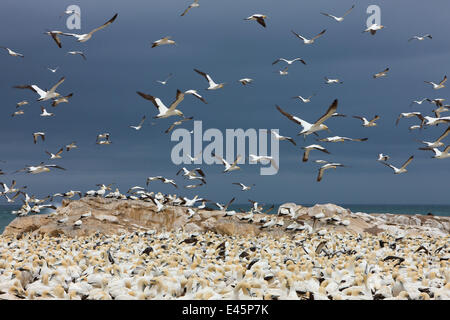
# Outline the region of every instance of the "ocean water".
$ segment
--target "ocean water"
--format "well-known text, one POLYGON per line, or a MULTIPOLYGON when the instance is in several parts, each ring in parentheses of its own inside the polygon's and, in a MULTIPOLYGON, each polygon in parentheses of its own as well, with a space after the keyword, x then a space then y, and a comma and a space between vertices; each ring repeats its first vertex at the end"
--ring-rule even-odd
MULTIPOLYGON (((440 216, 450 216, 450 205, 387 205, 365 204, 338 204, 343 207, 349 209, 353 212, 378 213, 407 214, 411 215, 418 214, 426 215, 428 213, 440 216)), ((20 208, 20 206, 8 205, 0 205, 0 235, 4 229, 15 217, 11 212, 20 208)), ((249 204, 233 204, 227 209, 239 212, 240 207, 245 210, 249 210, 251 205, 249 204)), ((275 213, 280 204, 275 204, 275 208, 269 213, 275 213)), ((264 209, 266 210, 272 205, 264 205, 264 209)), ((313 204, 302 204, 305 206, 313 206, 313 204)), ((208 205, 213 209, 215 206, 208 205)))

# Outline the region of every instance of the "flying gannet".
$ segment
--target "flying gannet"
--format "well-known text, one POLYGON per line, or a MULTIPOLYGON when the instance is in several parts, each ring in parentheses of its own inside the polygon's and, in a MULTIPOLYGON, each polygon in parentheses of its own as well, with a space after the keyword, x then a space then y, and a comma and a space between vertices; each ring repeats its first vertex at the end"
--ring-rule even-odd
POLYGON ((426 39, 427 38, 432 39, 432 38, 431 34, 425 34, 427 35, 419 36, 414 36, 407 41, 409 42, 413 40, 417 40, 422 41, 426 39))
POLYGON ((22 57, 23 59, 24 55, 16 52, 15 52, 12 50, 6 47, 0 46, 0 48, 2 48, 8 51, 8 54, 15 57, 22 57))
POLYGON ((55 154, 51 153, 47 151, 44 152, 50 156, 50 159, 60 159, 61 157, 62 151, 63 153, 63 148, 62 148, 55 154))
MULTIPOLYGON (((450 145, 448 145, 442 152, 437 148, 432 148, 430 149, 434 152, 434 156, 431 158, 441 159, 450 158, 450 145)), ((420 148, 418 149, 425 150, 431 150, 428 148, 420 148)))
POLYGON ((414 116, 419 118, 420 120, 419 116, 421 116, 421 113, 419 112, 409 112, 405 113, 400 113, 400 114, 397 119, 396 122, 396 124, 397 126, 401 118, 409 118, 414 117, 414 116))
POLYGON ((390 69, 389 67, 387 68, 381 72, 374 74, 373 77, 374 79, 386 76, 388 72, 390 69))
POLYGON ((338 22, 342 22, 343 21, 345 16, 349 14, 353 9, 355 6, 356 5, 352 5, 352 7, 346 11, 342 17, 337 17, 333 15, 326 13, 321 12, 321 14, 329 17, 333 19, 338 22))
POLYGON ((351 138, 338 136, 334 136, 332 137, 328 137, 321 139, 317 139, 317 141, 326 142, 338 142, 353 141, 357 141, 359 142, 366 141, 369 139, 367 138, 359 138, 361 139, 355 138, 351 138))
POLYGON ((52 99, 54 99, 60 96, 60 94, 56 92, 57 87, 64 82, 65 78, 66 77, 62 77, 49 91, 45 91, 41 89, 36 85, 22 85, 14 86, 14 88, 23 89, 29 89, 35 92, 40 96, 37 100, 38 101, 44 101, 52 99))
POLYGON ((48 68, 47 69, 53 73, 54 73, 60 68, 58 67, 54 68, 56 69, 48 68))
POLYGON ((225 167, 225 168, 223 172, 224 173, 230 172, 235 170, 239 170, 241 169, 238 165, 237 167, 237 162, 241 159, 241 155, 238 155, 232 164, 231 164, 224 159, 220 156, 215 154, 216 153, 211 153, 213 154, 211 155, 220 160, 225 167))
POLYGON ((363 33, 365 32, 369 32, 372 34, 370 35, 375 35, 377 31, 381 30, 381 29, 385 28, 385 26, 376 24, 372 24, 372 25, 368 27, 368 28, 363 31, 363 33))
POLYGON ((194 0, 194 2, 189 5, 187 9, 185 9, 185 11, 179 16, 184 16, 191 8, 195 8, 201 6, 198 3, 199 0, 194 0))
POLYGON ((254 14, 244 19, 245 20, 251 20, 256 21, 261 25, 264 27, 266 27, 265 19, 267 19, 267 16, 263 14, 254 14))
POLYGON ((270 156, 263 156, 265 155, 259 156, 251 154, 249 154, 249 160, 252 162, 258 162, 256 163, 263 161, 270 161, 271 164, 277 171, 279 168, 274 158, 270 156))
POLYGON ((323 35, 326 31, 326 29, 325 29, 322 31, 314 37, 312 39, 308 39, 298 34, 292 30, 291 31, 296 37, 303 41, 304 44, 313 44, 315 41, 317 39, 323 35))
POLYGON ((129 125, 129 127, 136 130, 137 131, 141 129, 146 118, 146 116, 144 115, 141 120, 140 123, 136 126, 129 125))
POLYGON ((330 154, 330 152, 323 147, 322 146, 313 144, 313 145, 306 146, 301 148, 305 150, 304 152, 302 160, 303 162, 307 162, 308 160, 309 155, 310 151, 314 150, 318 150, 328 154, 330 154))
POLYGON ((319 172, 317 178, 317 182, 319 182, 321 181, 323 177, 324 171, 332 168, 335 169, 338 167, 343 167, 345 166, 339 163, 327 163, 319 169, 319 172))
POLYGON ((43 34, 45 34, 50 35, 55 42, 59 48, 62 48, 61 39, 60 41, 59 35, 61 35, 64 33, 61 31, 56 30, 52 31, 48 31, 43 34))
POLYGON ((163 81, 159 80, 157 80, 155 81, 163 85, 166 85, 168 81, 172 76, 172 73, 170 73, 167 78, 163 81))
POLYGON ((314 94, 310 96, 306 98, 305 98, 299 95, 299 96, 292 97, 292 99, 298 99, 302 101, 303 103, 307 103, 311 102, 311 98, 316 95, 314 94))
POLYGON ((390 157, 387 155, 383 155, 385 154, 380 153, 378 157, 377 161, 387 161, 390 157))
POLYGON ((51 113, 47 112, 47 111, 42 105, 41 107, 41 112, 43 112, 39 115, 42 117, 45 117, 54 116, 54 113, 51 113))
POLYGON ((438 84, 435 83, 430 81, 424 81, 424 82, 432 85, 434 90, 440 89, 445 87, 444 83, 447 81, 447 76, 445 75, 442 81, 438 84))
POLYGON ((293 139, 293 138, 285 136, 283 136, 279 135, 276 131, 271 130, 271 134, 274 135, 275 139, 279 140, 280 141, 288 141, 292 143, 294 145, 296 145, 296 143, 293 139))
POLYGON ((187 94, 191 94, 193 95, 200 100, 206 104, 207 104, 206 100, 199 94, 198 93, 196 90, 192 89, 186 91, 183 93, 187 94))
POLYGON ((169 108, 166 107, 160 99, 151 95, 142 93, 142 92, 137 91, 137 94, 144 98, 145 99, 151 101, 159 111, 159 114, 154 117, 155 118, 167 118, 171 116, 177 116, 184 117, 183 113, 180 111, 176 109, 179 104, 184 98, 184 93, 177 89, 177 92, 175 101, 171 104, 169 108))
POLYGON ((73 95, 73 93, 71 93, 66 96, 58 97, 60 98, 54 99, 54 100, 51 105, 54 107, 55 107, 61 103, 68 103, 69 101, 69 97, 70 99, 73 95))
POLYGON ((169 40, 172 38, 169 36, 167 36, 162 38, 158 40, 157 40, 152 43, 152 47, 151 48, 157 47, 163 45, 170 45, 168 44, 176 45, 176 42, 173 40, 169 40))
POLYGON ((86 34, 82 34, 66 33, 62 33, 62 35, 68 36, 72 36, 76 38, 78 42, 85 42, 92 38, 93 34, 98 31, 104 28, 110 24, 114 22, 117 17, 118 14, 116 13, 112 18, 105 23, 99 27, 93 30, 86 34))
POLYGON ((250 190, 252 186, 256 186, 254 184, 247 186, 242 183, 234 182, 236 183, 232 183, 232 184, 237 185, 241 187, 241 191, 246 191, 250 190))
POLYGON ((176 127, 174 126, 181 125, 183 122, 188 121, 193 119, 193 117, 188 117, 190 118, 184 118, 178 121, 176 121, 173 123, 172 124, 165 132, 166 133, 168 133, 176 127))
POLYGON ((85 60, 87 60, 86 56, 85 56, 84 52, 80 51, 70 51, 66 53, 69 54, 74 55, 78 55, 83 56, 81 57, 85 60))
POLYGON ((243 78, 239 80, 238 80, 241 84, 245 86, 246 85, 254 81, 252 80, 254 79, 248 78, 243 78))
POLYGON ((343 81, 341 81, 338 79, 331 79, 327 77, 324 77, 326 85, 327 84, 343 84, 343 81))
POLYGON ((284 58, 279 58, 273 62, 272 65, 274 65, 279 62, 282 61, 286 62, 289 65, 293 64, 294 62, 299 61, 305 65, 306 65, 306 62, 301 58, 296 58, 292 60, 288 60, 284 58))
POLYGON ((37 142, 38 137, 41 137, 42 141, 45 141, 45 133, 43 132, 37 132, 33 133, 33 136, 34 144, 38 143, 37 142))
POLYGON ((70 151, 72 149, 77 148, 76 142, 72 142, 71 144, 65 146, 66 150, 66 151, 70 151))
POLYGON ((407 172, 407 170, 406 168, 411 161, 413 160, 414 156, 413 154, 400 168, 397 168, 392 165, 389 164, 385 162, 380 162, 383 164, 389 167, 394 170, 394 174, 399 174, 407 172))
POLYGON ((24 171, 28 172, 26 173, 36 174, 44 172, 49 172, 50 170, 50 168, 55 168, 63 170, 67 170, 57 165, 44 165, 44 163, 42 161, 39 165, 35 166, 29 166, 19 170, 14 173, 16 173, 24 171))
POLYGON ((362 122, 363 120, 362 126, 367 127, 373 127, 377 125, 377 124, 378 123, 374 122, 380 118, 378 115, 375 115, 375 116, 372 120, 368 121, 365 117, 357 116, 353 116, 353 118, 360 119, 362 122))
POLYGON ((210 86, 206 89, 209 90, 216 90, 221 88, 227 83, 222 83, 216 84, 209 75, 203 72, 196 69, 193 70, 198 73, 204 77, 208 81, 209 85, 210 86))
POLYGON ((444 143, 440 141, 443 140, 450 132, 450 125, 445 131, 439 138, 432 142, 417 140, 421 143, 425 144, 427 146, 425 147, 419 148, 422 150, 431 150, 431 149, 439 147, 444 146, 444 143))

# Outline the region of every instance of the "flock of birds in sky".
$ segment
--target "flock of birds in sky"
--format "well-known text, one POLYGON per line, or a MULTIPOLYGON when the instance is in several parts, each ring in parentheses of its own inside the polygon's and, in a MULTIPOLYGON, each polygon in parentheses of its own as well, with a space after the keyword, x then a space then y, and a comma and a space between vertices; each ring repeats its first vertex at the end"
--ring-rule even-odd
MULTIPOLYGON (((338 113, 338 99, 335 99, 321 117, 314 122, 309 122, 287 112, 276 104, 276 109, 283 116, 302 128, 297 134, 306 137, 312 135, 318 136, 317 142, 335 143, 349 141, 356 142, 365 142, 368 138, 353 138, 341 136, 334 136, 319 138, 318 132, 330 129, 324 122, 333 117, 346 117, 346 115, 338 113)), ((157 119, 173 117, 179 117, 164 133, 168 133, 176 127, 193 119, 193 117, 185 117, 183 112, 177 109, 187 95, 192 95, 207 105, 206 99, 196 90, 192 89, 184 91, 177 89, 175 99, 170 105, 166 105, 161 99, 150 94, 137 91, 138 95, 153 104, 159 112, 152 118, 157 119)), ((419 123, 409 127, 410 131, 440 125, 449 125, 450 116, 441 116, 441 114, 449 111, 449 105, 444 105, 442 98, 425 98, 411 103, 419 105, 426 101, 435 105, 434 117, 418 112, 404 112, 397 117, 396 124, 403 118, 417 117, 419 123)), ((42 205, 43 202, 54 197, 48 197, 41 200, 28 196, 24 191, 26 187, 16 189, 14 179, 10 187, 1 182, 4 190, 0 194, 9 202, 13 202, 21 194, 25 195, 24 206, 16 213, 23 215, 49 207, 53 209, 53 205, 42 205), (16 193, 11 199, 7 195, 16 193), (34 203, 34 207, 29 206, 34 203)), ((66 77, 62 77, 49 91, 35 84, 15 85, 15 89, 29 89, 38 95, 37 102, 51 102, 51 106, 55 107, 62 103, 69 103, 73 93, 64 95, 57 92, 58 88, 63 85, 66 77)), ((116 21, 118 14, 114 16, 102 25, 85 34, 67 33, 56 30, 44 32, 54 40, 58 48, 62 48, 62 36, 74 38, 78 42, 83 43, 93 39, 94 33, 107 27, 116 21)), ((445 146, 443 139, 450 133, 450 125, 440 135, 435 141, 420 141, 424 146, 418 149, 433 151, 435 159, 450 158, 450 146, 445 146), (443 152, 438 148, 444 147, 443 152)), ((195 188, 206 184, 205 173, 201 168, 189 169, 183 167, 177 174, 183 173, 184 178, 200 182, 196 185, 187 185, 188 189, 195 188)), ((38 165, 28 166, 15 172, 24 172, 32 174, 47 172, 53 169, 67 170, 61 166, 42 162, 38 165)), ((405 173, 414 156, 412 154, 400 168, 386 162, 391 158, 381 152, 377 160, 382 164, 391 168, 395 174, 405 173)), ((208 82, 207 91, 226 88, 226 83, 216 81, 209 73, 193 68, 194 73, 201 76, 208 82)), ((272 65, 286 64, 285 68, 277 72, 282 76, 286 76, 291 65, 298 63, 306 65, 306 61, 299 56, 290 60, 282 57, 275 60, 272 65)), ((346 166, 343 164, 318 159, 314 161, 322 166, 318 170, 317 181, 321 181, 326 170, 346 166)), ((211 154, 224 165, 224 174, 241 169, 237 164, 242 157, 238 155, 231 163, 219 155, 211 154)), ((320 144, 312 144, 302 147, 304 151, 302 161, 307 162, 312 152, 331 153, 320 144)), ((292 34, 305 45, 312 45, 326 35, 326 28, 310 39, 292 30, 292 34)), ((62 154, 78 147, 75 141, 54 152, 45 151, 50 160, 61 159, 62 154)), ((358 115, 352 117, 360 120, 363 127, 368 128, 375 127, 381 116, 377 115, 371 119, 358 115)), ((266 21, 269 17, 264 14, 252 14, 243 20, 254 21, 264 28, 268 27, 266 21)), ((167 36, 151 43, 152 50, 158 47, 177 44, 171 37, 167 36)), ((249 154, 250 162, 270 161, 272 166, 279 168, 273 158, 268 156, 249 154)), ((110 133, 99 133, 95 142, 100 145, 111 144, 110 133)), ((355 4, 340 17, 321 12, 321 14, 334 20, 338 23, 342 23, 347 15, 355 8, 355 4)), ((174 180, 159 176, 147 178, 147 187, 150 181, 158 181, 178 187, 174 180)), ((296 142, 292 137, 280 135, 277 131, 270 132, 278 141, 286 141, 296 146, 296 142)), ((25 100, 17 103, 16 110, 11 117, 16 117, 25 114, 23 107, 30 103, 25 100)), ((385 26, 373 24, 362 31, 374 36, 385 26)), ((46 132, 32 132, 34 144, 45 142, 46 132)), ((436 90, 444 88, 447 80, 447 75, 440 82, 424 81, 436 90)), ((106 190, 111 190, 110 186, 100 185, 100 189, 87 192, 86 195, 104 195, 106 190)), ((414 36, 407 41, 421 41, 434 39, 430 34, 414 36)), ((388 66, 386 69, 373 75, 373 79, 386 78, 391 70, 388 66)), ((155 198, 152 193, 150 197, 160 209, 169 198, 155 198)), ((310 103, 315 94, 308 97, 298 96, 292 98, 305 104, 310 103)), ((2 46, 11 57, 24 58, 23 54, 2 46)), ((55 114, 42 105, 40 117, 51 117, 55 114)), ((325 78, 325 83, 329 85, 338 85, 344 83, 339 79, 325 78)), ((146 119, 145 115, 137 125, 128 125, 132 130, 141 130, 146 119)), ((70 198, 76 194, 83 195, 78 190, 54 195, 70 198)), ((196 0, 180 15, 185 16, 191 9, 200 7, 196 0)), ((238 80, 244 86, 251 85, 254 80, 250 78, 243 78, 238 80)), ((81 51, 70 51, 66 54, 79 55, 86 60, 86 55, 81 51)), ((245 192, 252 187, 239 182, 234 182, 245 192)), ((162 85, 167 85, 172 76, 170 73, 166 79, 156 81, 162 85)), ((141 195, 149 195, 144 188, 136 186, 134 191, 141 191, 141 195)), ((193 162, 200 156, 185 155, 193 162)), ((59 72, 59 67, 47 69, 53 73, 59 72)), ((115 197, 123 197, 116 188, 115 197)), ((64 14, 76 14, 76 12, 68 10, 64 14)), ((194 202, 204 200, 196 197, 194 202)), ((0 175, 6 174, 0 169, 0 175)))

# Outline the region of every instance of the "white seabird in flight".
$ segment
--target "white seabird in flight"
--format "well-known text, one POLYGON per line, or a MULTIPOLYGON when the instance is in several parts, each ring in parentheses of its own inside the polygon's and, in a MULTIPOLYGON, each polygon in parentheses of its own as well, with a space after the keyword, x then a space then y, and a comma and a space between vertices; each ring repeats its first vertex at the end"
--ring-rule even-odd
POLYGON ((23 59, 24 55, 16 52, 15 52, 12 50, 6 47, 0 46, 0 48, 2 48, 8 51, 8 54, 15 57, 22 57, 23 59))
POLYGON ((14 173, 25 171, 28 173, 35 174, 36 174, 44 172, 49 172, 50 170, 50 168, 57 168, 63 170, 67 170, 57 165, 44 165, 44 163, 42 162, 37 166, 29 166, 19 170, 14 173))
POLYGON ((168 133, 176 127, 174 126, 181 125, 183 122, 188 121, 193 119, 193 117, 188 117, 190 118, 184 118, 180 120, 176 121, 173 123, 172 124, 165 132, 166 133, 168 133))
POLYGON ((54 116, 54 113, 52 113, 46 112, 48 111, 44 108, 46 107, 41 106, 41 112, 43 112, 39 115, 42 117, 45 117, 54 116))
POLYGON ((274 71, 276 72, 283 76, 287 75, 288 73, 288 66, 287 66, 283 69, 278 71, 274 71))
POLYGON ((158 80, 155 81, 163 85, 166 85, 168 80, 172 77, 172 73, 170 73, 166 79, 167 80, 162 81, 158 80))
POLYGON ((60 68, 58 67, 54 68, 56 69, 48 68, 47 69, 53 73, 54 73, 60 68))
POLYGON ((77 148, 77 146, 75 142, 73 142, 70 144, 65 146, 66 150, 66 151, 70 151, 72 149, 77 148))
POLYGON ((294 62, 299 61, 305 65, 306 65, 306 62, 301 58, 296 58, 292 60, 288 60, 284 58, 280 58, 276 60, 271 64, 274 65, 279 62, 282 61, 286 62, 289 65, 293 64, 294 62))
POLYGON ((422 41, 426 39, 427 38, 432 39, 432 38, 431 34, 425 34, 427 35, 419 36, 414 36, 408 40, 408 42, 413 40, 417 40, 422 41))
POLYGON ((66 96, 60 96, 59 98, 55 99, 54 100, 51 105, 54 107, 55 107, 61 103, 68 103, 69 101, 69 97, 70 99, 73 95, 73 93, 71 93, 66 96))
POLYGON ((375 35, 377 31, 381 30, 381 29, 385 28, 385 26, 376 24, 372 24, 372 25, 368 27, 368 28, 363 31, 363 33, 365 32, 369 32, 372 34, 370 35, 375 35))
POLYGON ((427 100, 427 101, 431 99, 425 98, 421 99, 423 100, 413 100, 410 105, 410 106, 414 104, 414 103, 417 104, 421 105, 423 102, 427 100))
POLYGON ((390 157, 387 155, 383 155, 385 154, 380 153, 378 157, 377 161, 387 161, 390 157))
MULTIPOLYGON (((437 148, 434 148, 430 149, 434 152, 434 156, 431 158, 441 159, 450 158, 450 146, 449 144, 442 152, 437 148)), ((418 148, 424 150, 430 150, 427 148, 418 148)))
POLYGON ((420 116, 422 115, 418 116, 422 121, 422 125, 423 124, 426 126, 439 125, 437 124, 444 123, 449 123, 450 121, 450 116, 444 117, 438 117, 438 118, 427 116, 420 116))
POLYGON ((362 139, 344 137, 338 136, 334 136, 332 137, 327 137, 322 139, 318 139, 318 141, 325 142, 335 142, 353 141, 357 141, 359 142, 366 141, 369 139, 367 138, 360 138, 362 139))
POLYGON ((152 47, 151 48, 157 47, 163 45, 170 45, 168 44, 176 45, 176 42, 173 40, 169 40, 172 38, 169 36, 167 36, 162 38, 158 40, 157 40, 152 43, 152 47))
POLYGON ((214 153, 211 155, 220 160, 225 167, 225 168, 223 172, 224 173, 242 169, 238 166, 237 167, 237 162, 241 159, 241 155, 238 155, 232 164, 231 164, 224 159, 220 156, 219 156, 214 153))
POLYGON ((302 101, 303 103, 307 103, 311 102, 311 98, 316 94, 314 94, 310 96, 306 98, 305 98, 299 95, 299 96, 292 97, 292 99, 298 99, 302 101))
POLYGON ((45 151, 50 157, 50 159, 59 159, 61 158, 60 154, 61 155, 63 151, 63 148, 62 148, 55 154, 51 153, 47 151, 45 151))
POLYGON ((309 155, 310 151, 314 150, 318 150, 328 154, 330 154, 330 152, 323 147, 322 146, 313 144, 313 145, 306 146, 301 148, 305 150, 304 152, 302 160, 303 162, 307 162, 308 160, 309 155))
POLYGON ((191 8, 195 8, 201 6, 198 3, 199 0, 194 0, 194 2, 189 5, 187 9, 185 9, 185 11, 179 16, 184 16, 191 8))
POLYGON ((137 91, 138 95, 139 95, 145 99, 151 101, 159 111, 159 114, 154 117, 155 118, 167 118, 171 116, 178 116, 182 117, 184 116, 182 112, 176 109, 179 104, 183 101, 184 97, 184 93, 177 89, 177 92, 175 101, 171 104, 169 108, 166 107, 160 99, 151 95, 142 93, 142 92, 137 91))
POLYGON ((397 168, 392 165, 389 164, 385 162, 380 162, 383 164, 389 167, 394 170, 394 174, 399 174, 407 172, 406 166, 413 160, 414 156, 413 154, 400 168, 397 168))
POLYGON ((304 44, 313 44, 315 40, 323 35, 326 31, 326 29, 325 29, 322 31, 314 37, 312 39, 308 39, 298 34, 292 30, 291 31, 296 37, 302 40, 304 44))
POLYGON ((82 51, 70 51, 66 53, 68 54, 75 55, 79 55, 83 57, 84 60, 88 60, 87 59, 85 55, 82 51))
POLYGON ((60 94, 56 92, 57 87, 64 82, 65 78, 66 77, 62 77, 49 91, 45 91, 41 89, 36 85, 22 85, 14 86, 14 88, 23 89, 29 89, 35 92, 40 96, 37 100, 38 101, 44 101, 52 99, 54 99, 60 96, 60 94))
POLYGON ((434 90, 440 89, 445 87, 444 83, 447 81, 447 76, 445 75, 442 81, 438 84, 435 83, 430 81, 424 81, 424 82, 432 85, 434 90))
POLYGON ((360 119, 362 122, 363 120, 362 126, 367 127, 373 127, 377 125, 377 124, 378 123, 374 122, 380 118, 378 115, 375 115, 375 116, 372 120, 368 121, 365 117, 357 116, 353 116, 353 118, 360 119))
POLYGON ((319 169, 319 172, 317 178, 317 182, 319 182, 321 181, 323 177, 324 171, 332 168, 335 169, 338 167, 343 167, 345 166, 339 163, 327 163, 319 169))
POLYGON ((43 132, 37 132, 33 133, 34 144, 38 143, 37 142, 37 138, 40 137, 41 137, 42 141, 45 141, 45 133, 43 132))
POLYGON ((396 121, 396 125, 398 125, 400 119, 403 118, 410 118, 415 116, 419 118, 420 120, 419 116, 421 116, 421 113, 419 112, 408 112, 406 113, 400 113, 400 114, 397 119, 396 121))
POLYGON ((210 86, 206 89, 209 90, 216 90, 221 88, 227 83, 222 83, 216 84, 209 75, 203 72, 196 69, 193 70, 198 73, 204 77, 208 81, 209 85, 210 86))
POLYGON ((267 16, 263 14, 254 14, 244 19, 245 20, 252 20, 256 21, 261 25, 264 27, 266 27, 265 19, 267 19, 267 16))
POLYGON ((186 91, 183 93, 187 94, 191 94, 193 95, 200 100, 206 104, 207 104, 206 100, 199 94, 198 93, 196 90, 192 89, 186 91))
POLYGON ((329 17, 333 19, 338 22, 342 22, 343 21, 345 16, 349 14, 353 9, 355 6, 356 5, 352 5, 352 7, 346 11, 342 17, 337 17, 333 15, 326 13, 321 12, 321 14, 329 17))
POLYGON ((296 143, 293 139, 293 138, 285 136, 283 136, 279 135, 276 131, 271 130, 271 134, 274 135, 275 139, 277 139, 279 141, 285 141, 285 140, 289 141, 294 145, 296 145, 296 143))
POLYGON ((78 42, 85 42, 92 38, 93 34, 98 31, 104 28, 110 24, 114 22, 118 14, 116 13, 112 18, 105 23, 99 27, 95 29, 86 34, 80 34, 66 33, 62 33, 62 35, 68 36, 72 36, 76 38, 78 42))
POLYGON ((339 80, 340 79, 331 79, 327 77, 324 77, 326 85, 327 84, 334 84, 334 83, 338 84, 342 84, 344 82, 339 80))
POLYGON ((254 79, 248 78, 244 78, 239 80, 238 80, 241 84, 245 86, 246 85, 254 81, 252 80, 254 79))
POLYGON ((256 186, 253 184, 251 186, 247 186, 242 183, 234 182, 236 183, 232 183, 232 184, 240 186, 242 188, 241 191, 246 191, 250 190, 252 186, 256 186))
POLYGON ((381 72, 374 74, 373 77, 374 79, 386 76, 388 72, 390 69, 388 66, 386 69, 381 72))
POLYGON ((249 154, 249 159, 252 163, 253 162, 270 161, 271 164, 277 171, 279 168, 273 157, 269 156, 263 156, 265 155, 259 156, 251 154, 249 154))
POLYGON ((426 145, 427 146, 419 149, 423 150, 431 150, 431 149, 439 147, 444 146, 444 143, 440 141, 445 138, 450 132, 450 125, 445 131, 439 138, 432 142, 423 141, 417 140, 420 142, 426 145))
POLYGON ((316 122, 312 124, 305 121, 288 113, 283 110, 277 105, 276 106, 279 112, 285 116, 292 121, 303 127, 303 130, 298 133, 298 135, 303 134, 305 138, 308 135, 313 133, 317 135, 316 131, 324 130, 328 130, 328 127, 322 123, 332 116, 332 114, 336 112, 339 100, 335 99, 328 109, 325 114, 320 117, 316 122))
POLYGON ((144 115, 141 120, 140 123, 136 126, 129 125, 129 127, 136 130, 137 131, 141 129, 146 118, 146 116, 144 115))

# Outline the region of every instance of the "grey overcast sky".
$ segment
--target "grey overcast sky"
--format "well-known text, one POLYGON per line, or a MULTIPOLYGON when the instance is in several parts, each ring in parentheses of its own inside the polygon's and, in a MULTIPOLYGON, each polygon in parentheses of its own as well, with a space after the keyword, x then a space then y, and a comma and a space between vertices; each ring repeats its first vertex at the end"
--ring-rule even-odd
MULTIPOLYGON (((122 192, 135 185, 144 185, 148 176, 161 175, 178 180, 179 190, 156 181, 149 186, 151 190, 188 196, 196 194, 218 201, 226 201, 236 195, 238 204, 252 199, 262 202, 402 204, 407 203, 431 203, 450 204, 447 185, 450 177, 449 160, 431 159, 432 152, 417 150, 421 145, 416 139, 432 141, 446 130, 447 124, 410 132, 408 126, 419 123, 416 118, 404 119, 395 127, 395 121, 400 112, 419 111, 431 116, 434 105, 427 103, 410 107, 411 100, 423 98, 448 98, 449 87, 434 91, 424 80, 439 82, 450 70, 449 1, 356 1, 228 0, 200 0, 200 6, 180 17, 192 0, 98 1, 2 0, 0 4, 0 44, 25 55, 24 59, 9 56, 3 49, 0 53, 0 94, 2 98, 0 113, 0 161, 0 168, 7 173, 0 180, 9 184, 14 178, 20 186, 27 185, 29 193, 41 196, 58 192, 93 189, 97 183, 116 183, 122 192), (177 90, 197 89, 209 103, 205 104, 191 96, 186 96, 179 108, 186 116, 203 121, 203 129, 256 128, 279 129, 281 134, 296 138, 297 148, 288 142, 280 142, 280 172, 272 176, 259 176, 259 165, 242 165, 242 170, 225 175, 221 165, 202 166, 207 176, 207 185, 190 191, 182 187, 189 183, 174 175, 180 167, 171 162, 171 151, 175 144, 164 132, 176 118, 152 120, 157 113, 154 105, 135 94, 140 91, 159 97, 166 103, 172 102, 177 90), (317 142, 312 134, 305 140, 297 134, 301 128, 280 114, 274 104, 307 121, 316 121, 336 97, 339 101, 338 111, 349 116, 326 120, 332 134, 321 131, 319 136, 339 135, 357 138, 368 137, 367 142, 321 143, 332 154, 312 153, 309 162, 303 164, 301 147, 317 142), (63 76, 67 79, 57 90, 62 94, 75 93, 69 103, 51 107, 49 102, 36 102, 37 95, 29 90, 13 89, 12 85, 35 84, 48 89, 63 76), (71 37, 63 37, 61 50, 44 31, 49 30, 86 33, 110 19, 117 12, 118 16, 114 23, 96 33, 87 43, 78 43, 71 37), (371 3, 381 7, 381 23, 387 27, 374 36, 361 32, 366 28, 367 8, 371 3), (405 174, 395 176, 392 170, 375 161, 379 152, 391 155, 390 163, 399 167, 411 154, 416 156, 405 174), (58 164, 68 169, 35 175, 13 172, 27 165, 35 165, 41 162, 58 164), (67 30, 66 16, 58 17, 72 3, 81 7, 81 30, 67 30), (323 159, 343 163, 348 167, 327 171, 321 183, 315 182, 319 166, 313 159, 323 159), (302 57, 308 65, 292 64, 285 78, 274 72, 285 67, 282 63, 271 65, 279 57, 289 58, 302 57), (193 68, 209 73, 218 82, 226 82, 225 88, 215 91, 206 91, 207 83, 193 68), (62 154, 62 159, 50 161, 44 150, 53 152, 75 140, 79 148, 62 154), (377 128, 364 128, 352 115, 371 117, 381 115, 377 128), (328 31, 312 45, 304 45, 290 30, 310 38, 324 29, 328 31), (255 13, 267 14, 267 28, 243 19, 255 13), (151 42, 169 35, 178 45, 151 48, 151 42), (104 132, 111 133, 112 145, 100 146, 95 144, 96 135, 104 132), (355 8, 340 24, 319 12, 341 15, 354 4, 355 8), (16 103, 22 100, 33 102, 23 107, 26 114, 12 118, 16 103), (432 33, 433 40, 407 42, 411 36, 432 33), (296 95, 308 96, 314 93, 312 103, 304 104, 290 98, 296 95), (324 76, 340 78, 345 83, 331 86, 324 84, 324 76), (46 140, 33 144, 32 132, 46 131, 46 140), (135 131, 127 126, 138 123, 144 114, 148 117, 141 131, 135 131), (257 185, 250 191, 244 194, 232 182, 257 185), (41 104, 56 116, 48 118, 39 117, 41 104), (387 77, 374 80, 371 75, 391 67, 387 77), (65 53, 72 50, 83 50, 88 60, 65 53), (253 78, 255 82, 245 87, 236 81, 245 77, 253 78), (164 87, 158 83, 170 73, 174 75, 164 87), (46 67, 57 67, 57 73, 51 73, 46 67)), ((182 126, 190 131, 194 123, 186 121, 182 126)))

